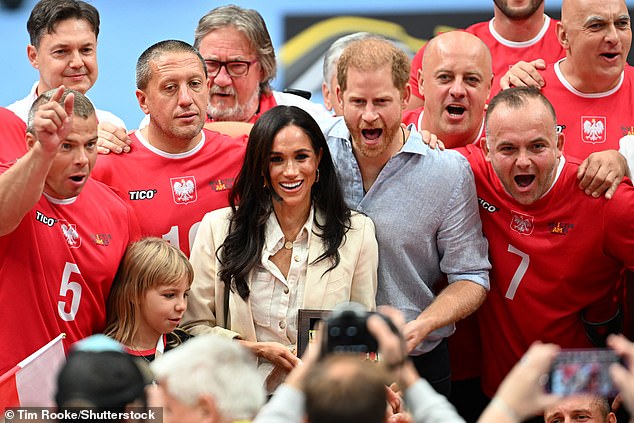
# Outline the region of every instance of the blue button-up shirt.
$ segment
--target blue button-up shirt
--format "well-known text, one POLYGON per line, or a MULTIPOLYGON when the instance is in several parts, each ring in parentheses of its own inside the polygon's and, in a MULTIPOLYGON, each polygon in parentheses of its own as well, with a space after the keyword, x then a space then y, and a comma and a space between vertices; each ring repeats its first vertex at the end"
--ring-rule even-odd
MULTIPOLYGON (((363 212, 375 222, 379 251, 377 305, 390 304, 403 312, 407 321, 414 320, 431 303, 446 284, 461 280, 468 280, 489 289, 487 242, 482 233, 473 174, 467 160, 457 152, 433 150, 423 143, 421 136, 410 124, 410 134, 403 148, 388 161, 367 193, 364 190, 360 169, 353 153, 350 134, 344 122, 341 118, 326 133, 328 143, 347 204, 350 208, 363 212)), ((410 354, 417 355, 430 351, 445 337, 453 333, 454 325, 448 325, 432 332, 410 354)))

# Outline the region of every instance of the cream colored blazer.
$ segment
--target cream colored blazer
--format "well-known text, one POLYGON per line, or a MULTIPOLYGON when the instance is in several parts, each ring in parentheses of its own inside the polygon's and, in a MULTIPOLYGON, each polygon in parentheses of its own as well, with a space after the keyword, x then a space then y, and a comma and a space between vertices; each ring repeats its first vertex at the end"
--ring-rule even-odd
MULTIPOLYGON (((216 251, 223 243, 228 231, 231 209, 227 207, 207 213, 202 220, 192 247, 190 258, 194 271, 194 279, 188 301, 188 308, 183 321, 183 326, 193 334, 214 333, 233 338, 237 337, 251 341, 257 341, 250 300, 244 301, 237 293, 229 292, 229 322, 225 322, 224 300, 225 286, 217 274, 221 264, 216 257, 216 251)), ((313 235, 310 239, 306 284, 301 307, 307 309, 331 309, 341 302, 354 301, 363 305, 369 310, 374 310, 377 284, 378 249, 373 221, 363 214, 352 212, 351 227, 346 236, 344 244, 339 249, 341 260, 337 267, 324 274, 330 264, 330 260, 323 260, 318 263, 312 263, 325 249, 320 237, 313 235)), ((316 212, 318 221, 324 221, 323 214, 316 212)))

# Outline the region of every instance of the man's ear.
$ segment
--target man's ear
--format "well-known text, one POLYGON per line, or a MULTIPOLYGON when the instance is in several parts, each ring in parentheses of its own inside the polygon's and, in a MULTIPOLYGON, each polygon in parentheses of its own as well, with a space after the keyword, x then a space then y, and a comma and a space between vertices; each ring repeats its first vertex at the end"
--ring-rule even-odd
POLYGON ((419 93, 422 97, 424 100, 424 79, 423 75, 422 66, 419 70, 418 68, 417 80, 418 84, 417 89, 419 93))
POLYGON ((479 141, 480 142, 480 146, 482 150, 484 153, 486 161, 491 161, 490 155, 492 154, 489 148, 489 145, 486 139, 486 137, 481 137, 479 141))
POLYGON ((565 138, 564 134, 560 132, 561 133, 557 133, 557 152, 558 150, 557 156, 558 158, 561 157, 563 150, 564 146, 564 142, 565 138))
POLYGON ((325 106, 328 111, 332 111, 334 105, 331 104, 329 96, 330 95, 330 91, 326 83, 322 81, 322 93, 323 101, 325 106))
POLYGON ((199 398, 197 406, 200 412, 200 423, 218 423, 222 421, 221 416, 215 404, 215 400, 208 394, 202 394, 199 398))
POLYGON ((29 61, 34 68, 39 70, 38 55, 37 50, 33 45, 29 44, 27 47, 27 56, 29 61))
POLYGON ((408 105, 409 101, 411 97, 411 87, 409 83, 407 83, 402 93, 402 102, 401 107, 404 111, 408 105))
POLYGON ((136 96, 140 107, 144 114, 148 115, 149 113, 148 107, 147 104, 147 97, 143 90, 137 89, 136 92, 136 96))
POLYGON ((343 108, 343 93, 339 84, 338 84, 336 88, 336 97, 339 105, 342 110, 343 108))
POLYGON ((569 46, 569 44, 567 36, 567 32, 564 27, 561 21, 557 22, 556 29, 557 37, 560 43, 564 48, 566 50, 568 50, 569 46))
POLYGON ((33 146, 37 140, 35 136, 30 132, 27 131, 26 134, 25 143, 26 141, 27 150, 29 150, 34 147, 33 146))

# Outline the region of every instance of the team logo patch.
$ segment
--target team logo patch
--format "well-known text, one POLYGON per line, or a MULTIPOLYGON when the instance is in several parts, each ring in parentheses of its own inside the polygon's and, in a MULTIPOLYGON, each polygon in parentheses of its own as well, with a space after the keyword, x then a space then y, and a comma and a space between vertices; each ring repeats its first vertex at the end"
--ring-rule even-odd
POLYGON ((79 248, 81 245, 81 239, 77 231, 76 224, 71 224, 64 220, 59 220, 61 230, 66 240, 66 241, 70 248, 79 248))
POLYGON ((600 116, 582 116, 581 119, 582 140, 587 143, 604 143, 606 140, 606 135, 607 121, 606 117, 600 116))
POLYGON ((112 238, 112 234, 95 234, 94 236, 95 244, 101 246, 107 246, 109 245, 112 238))
POLYGON ((574 225, 569 223, 556 222, 552 222, 547 224, 552 234, 562 235, 566 235, 569 231, 570 229, 574 227, 574 225))
POLYGON ((185 204, 197 201, 197 193, 196 182, 195 177, 191 176, 183 176, 185 177, 170 178, 170 184, 172 188, 173 199, 176 204, 185 204))
POLYGON ((511 229, 523 235, 528 235, 532 234, 534 227, 534 217, 513 211, 511 211, 511 220, 510 225, 511 229))
POLYGON ((212 181, 209 183, 213 191, 217 192, 224 191, 231 189, 233 185, 234 179, 235 178, 226 178, 224 179, 220 179, 212 181))

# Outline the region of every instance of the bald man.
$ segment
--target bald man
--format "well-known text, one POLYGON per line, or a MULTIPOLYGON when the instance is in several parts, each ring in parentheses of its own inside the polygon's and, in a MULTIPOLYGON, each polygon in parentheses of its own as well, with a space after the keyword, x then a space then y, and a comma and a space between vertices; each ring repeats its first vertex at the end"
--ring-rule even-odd
MULTIPOLYGON (((494 79, 491 96, 495 94, 500 90, 500 79, 507 71, 510 66, 521 60, 531 61, 541 57, 549 63, 564 57, 565 51, 558 41, 556 33, 557 20, 551 18, 545 14, 544 0, 493 0, 494 16, 491 20, 475 23, 464 30, 473 34, 483 41, 489 49, 493 58, 493 67, 494 79)), ((412 67, 410 75, 410 83, 413 87, 412 94, 408 108, 414 109, 423 105, 424 97, 422 92, 415 89, 421 67, 423 53, 427 45, 421 48, 412 61, 412 67)))
POLYGON ((490 93, 493 79, 491 55, 486 45, 474 35, 461 31, 454 31, 439 35, 431 40, 427 45, 419 75, 418 84, 425 98, 424 106, 403 113, 403 122, 408 124, 413 123, 421 130, 427 130, 437 135, 449 149, 477 142, 482 135, 485 105, 490 93))
POLYGON ((562 20, 557 26, 558 39, 566 51, 566 57, 555 63, 549 65, 542 71, 537 71, 534 66, 541 64, 521 62, 514 67, 507 77, 507 84, 518 86, 526 85, 543 86, 542 91, 556 109, 558 119, 557 124, 566 138, 565 155, 584 159, 593 152, 619 148, 619 139, 634 132, 634 87, 632 69, 626 62, 632 39, 630 17, 624 0, 563 0, 562 5, 562 20))

